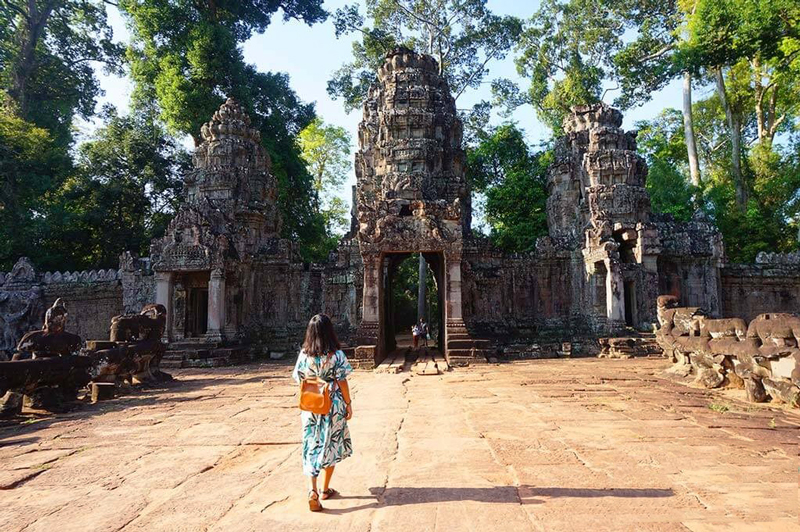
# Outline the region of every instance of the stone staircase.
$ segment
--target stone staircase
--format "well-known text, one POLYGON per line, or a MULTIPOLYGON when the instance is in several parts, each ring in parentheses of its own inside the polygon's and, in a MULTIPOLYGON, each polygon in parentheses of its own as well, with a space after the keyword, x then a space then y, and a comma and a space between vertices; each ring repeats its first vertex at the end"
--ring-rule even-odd
POLYGON ((202 339, 195 340, 184 340, 170 343, 160 365, 161 369, 216 367, 234 365, 251 361, 252 359, 249 346, 239 344, 227 345, 222 342, 208 342, 202 339))
POLYGON ((447 338, 446 342, 447 362, 454 367, 461 367, 478 364, 486 364, 489 357, 492 357, 494 354, 490 340, 475 338, 471 336, 465 326, 461 324, 456 325, 448 324, 447 329, 447 338))

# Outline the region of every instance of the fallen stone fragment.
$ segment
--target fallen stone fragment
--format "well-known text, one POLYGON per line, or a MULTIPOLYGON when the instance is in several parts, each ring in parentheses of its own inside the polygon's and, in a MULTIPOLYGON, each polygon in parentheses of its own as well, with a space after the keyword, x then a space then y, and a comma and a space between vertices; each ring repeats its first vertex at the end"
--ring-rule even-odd
POLYGON ((762 382, 767 393, 774 399, 795 407, 800 406, 800 388, 789 381, 779 380, 774 380, 766 377, 762 382))

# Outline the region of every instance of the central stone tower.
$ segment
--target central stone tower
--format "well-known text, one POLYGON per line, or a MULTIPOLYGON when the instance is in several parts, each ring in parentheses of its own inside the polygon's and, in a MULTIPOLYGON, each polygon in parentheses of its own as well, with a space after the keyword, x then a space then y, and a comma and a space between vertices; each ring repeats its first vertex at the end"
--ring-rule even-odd
POLYGON ((371 88, 364 106, 363 119, 359 127, 359 148, 355 162, 357 181, 356 213, 358 224, 358 239, 364 268, 363 315, 358 334, 359 355, 379 362, 392 347, 393 335, 387 333, 391 316, 391 302, 387 297, 396 265, 410 253, 421 252, 431 266, 439 288, 443 312, 439 346, 465 333, 461 307, 461 262, 464 238, 469 230, 471 212, 468 188, 465 179, 465 157, 462 147, 462 127, 447 82, 440 76, 437 60, 405 48, 397 48, 389 53, 378 73, 378 83, 371 88))

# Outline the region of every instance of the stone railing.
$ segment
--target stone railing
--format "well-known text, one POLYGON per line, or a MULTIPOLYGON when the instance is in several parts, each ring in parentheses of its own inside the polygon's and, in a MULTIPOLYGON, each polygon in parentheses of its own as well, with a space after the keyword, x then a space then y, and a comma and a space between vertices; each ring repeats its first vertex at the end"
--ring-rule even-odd
POLYGON ((765 264, 772 265, 776 264, 795 265, 800 266, 800 251, 797 251, 789 253, 760 252, 756 257, 756 264, 765 264))
POLYGON ((42 284, 46 285, 64 283, 87 283, 120 281, 122 271, 114 269, 105 269, 68 272, 48 272, 42 273, 36 272, 31 263, 26 257, 21 257, 10 272, 0 272, 0 290, 7 284, 12 284, 16 285, 27 284, 31 285, 42 284))
POLYGON ((77 272, 47 272, 42 275, 41 280, 44 284, 69 283, 84 283, 117 281, 121 279, 121 274, 119 270, 110 269, 106 270, 101 269, 99 270, 93 270, 77 272))
POLYGON ((745 389, 751 402, 765 402, 768 398, 800 407, 800 316, 788 313, 767 313, 758 315, 748 323, 741 318, 711 319, 698 307, 677 307, 678 299, 673 296, 659 296, 658 301, 658 316, 660 327, 655 337, 661 348, 676 364, 671 371, 686 376, 693 374, 696 378, 695 383, 706 388, 726 386, 745 389))

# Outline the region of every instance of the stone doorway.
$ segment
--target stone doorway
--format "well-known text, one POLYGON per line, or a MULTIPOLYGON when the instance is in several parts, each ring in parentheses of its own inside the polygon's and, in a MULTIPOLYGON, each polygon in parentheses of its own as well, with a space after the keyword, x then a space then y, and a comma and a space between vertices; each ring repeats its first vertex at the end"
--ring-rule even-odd
POLYGON ((625 311, 624 309, 625 322, 628 327, 634 327, 636 323, 636 286, 635 281, 625 281, 623 285, 624 289, 624 301, 625 311))
MULTIPOLYGON (((383 343, 383 356, 394 351, 400 346, 410 345, 411 328, 417 319, 419 264, 419 253, 400 252, 384 254, 382 262, 383 278, 379 298, 382 302, 379 323, 379 337, 383 343), (403 296, 402 291, 410 289, 399 284, 408 284, 409 279, 413 281, 410 287, 414 293, 403 296), (413 300, 413 304, 409 307, 408 300, 413 300)), ((444 343, 445 325, 444 270, 444 258, 441 252, 425 252, 421 254, 426 262, 429 293, 426 297, 426 310, 425 315, 431 334, 428 346, 441 350, 444 343)))
POLYGON ((209 272, 191 272, 183 275, 183 284, 186 290, 185 322, 185 327, 183 332, 185 338, 204 338, 208 330, 209 283, 209 272))

